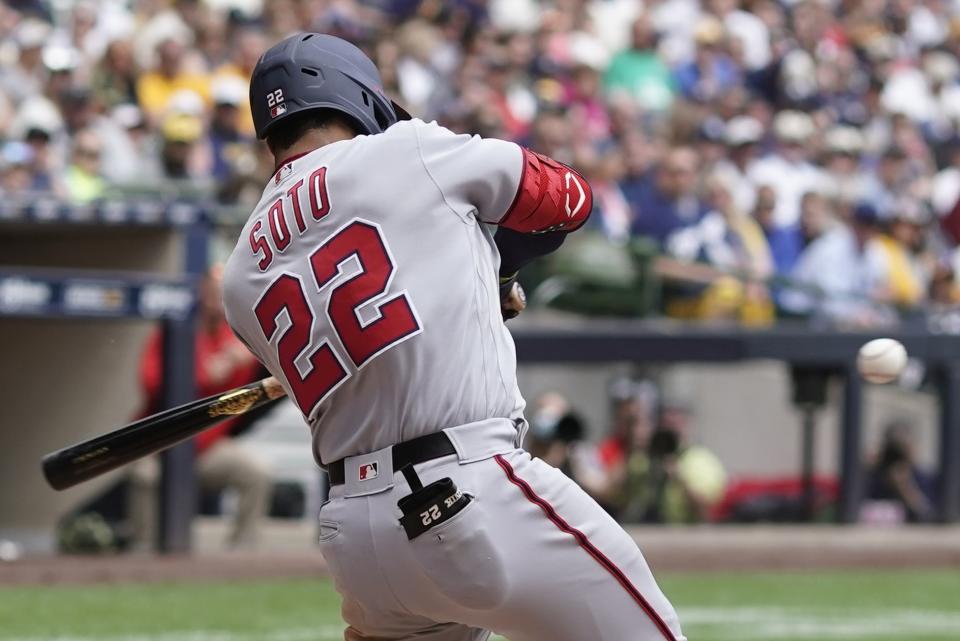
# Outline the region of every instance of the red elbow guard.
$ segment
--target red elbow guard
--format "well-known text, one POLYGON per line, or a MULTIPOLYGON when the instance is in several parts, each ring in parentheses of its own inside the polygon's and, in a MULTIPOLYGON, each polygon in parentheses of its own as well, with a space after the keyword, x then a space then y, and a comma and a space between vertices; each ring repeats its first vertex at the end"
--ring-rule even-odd
POLYGON ((586 180, 573 169, 550 158, 521 147, 524 163, 519 187, 513 203, 498 225, 523 233, 540 233, 554 231, 572 231, 580 227, 588 218, 593 206, 592 192, 586 180))

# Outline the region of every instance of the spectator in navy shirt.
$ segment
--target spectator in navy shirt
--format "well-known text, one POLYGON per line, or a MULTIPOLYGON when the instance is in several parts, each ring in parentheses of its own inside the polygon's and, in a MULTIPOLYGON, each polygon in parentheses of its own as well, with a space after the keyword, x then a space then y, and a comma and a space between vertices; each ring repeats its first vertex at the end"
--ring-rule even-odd
POLYGON ((681 93, 686 97, 696 101, 707 102, 715 100, 726 91, 740 83, 740 72, 735 63, 725 51, 726 35, 722 22, 712 16, 701 20, 696 26, 694 33, 696 48, 694 59, 676 69, 674 76, 681 93))
POLYGON ((797 226, 779 227, 775 225, 773 214, 776 207, 776 193, 770 185, 763 185, 757 189, 754 207, 752 213, 755 220, 762 229, 770 248, 775 268, 775 272, 779 275, 787 275, 793 268, 803 248, 802 236, 797 226))
POLYGON ((643 179, 623 186, 624 193, 633 211, 632 234, 653 238, 662 246, 670 234, 677 230, 699 222, 707 208, 698 195, 698 180, 699 160, 694 151, 688 147, 677 147, 670 150, 660 164, 643 179))

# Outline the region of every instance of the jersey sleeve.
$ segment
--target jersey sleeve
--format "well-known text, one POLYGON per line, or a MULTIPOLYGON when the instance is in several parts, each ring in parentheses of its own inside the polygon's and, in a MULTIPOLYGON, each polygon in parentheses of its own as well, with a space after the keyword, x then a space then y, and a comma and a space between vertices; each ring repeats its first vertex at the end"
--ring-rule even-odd
POLYGON ((482 222, 496 224, 523 233, 539 233, 551 231, 573 231, 585 222, 592 208, 592 192, 583 177, 570 167, 511 142, 495 139, 456 134, 436 124, 416 123, 418 147, 424 167, 450 207, 462 216, 473 215, 482 222))
POLYGON ((522 173, 522 152, 520 146, 507 141, 455 133, 435 123, 414 122, 421 162, 451 209, 463 216, 475 215, 482 222, 496 224, 503 218, 516 196, 522 173))

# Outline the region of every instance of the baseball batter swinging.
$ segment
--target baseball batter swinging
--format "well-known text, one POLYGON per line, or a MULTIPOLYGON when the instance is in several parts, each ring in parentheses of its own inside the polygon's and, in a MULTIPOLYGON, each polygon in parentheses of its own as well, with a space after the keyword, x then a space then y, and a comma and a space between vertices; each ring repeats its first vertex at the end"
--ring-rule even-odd
POLYGON ((590 187, 575 170, 510 142, 456 134, 436 124, 414 120, 384 96, 377 68, 358 48, 332 36, 307 33, 288 38, 265 53, 253 72, 250 95, 256 129, 276 157, 276 170, 225 267, 224 298, 229 324, 285 387, 312 430, 315 458, 330 473, 330 500, 321 509, 321 548, 342 598, 347 640, 483 641, 494 631, 514 641, 683 641, 676 613, 659 588, 633 539, 568 477, 520 448, 526 426, 517 380, 514 344, 504 324, 503 299, 510 295, 518 268, 555 248, 587 219, 593 205, 590 187))

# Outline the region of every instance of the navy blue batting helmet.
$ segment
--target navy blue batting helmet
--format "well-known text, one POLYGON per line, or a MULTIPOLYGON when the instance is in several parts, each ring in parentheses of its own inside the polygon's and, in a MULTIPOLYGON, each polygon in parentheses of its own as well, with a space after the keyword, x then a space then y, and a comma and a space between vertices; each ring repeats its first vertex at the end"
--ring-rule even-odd
POLYGON ((253 71, 250 86, 250 101, 257 137, 264 139, 276 124, 296 113, 316 109, 330 109, 339 111, 350 117, 360 129, 361 133, 372 134, 380 133, 400 119, 408 119, 410 115, 384 95, 380 75, 374 63, 358 48, 345 40, 329 35, 313 33, 303 33, 290 37, 275 45, 262 55, 253 71))

